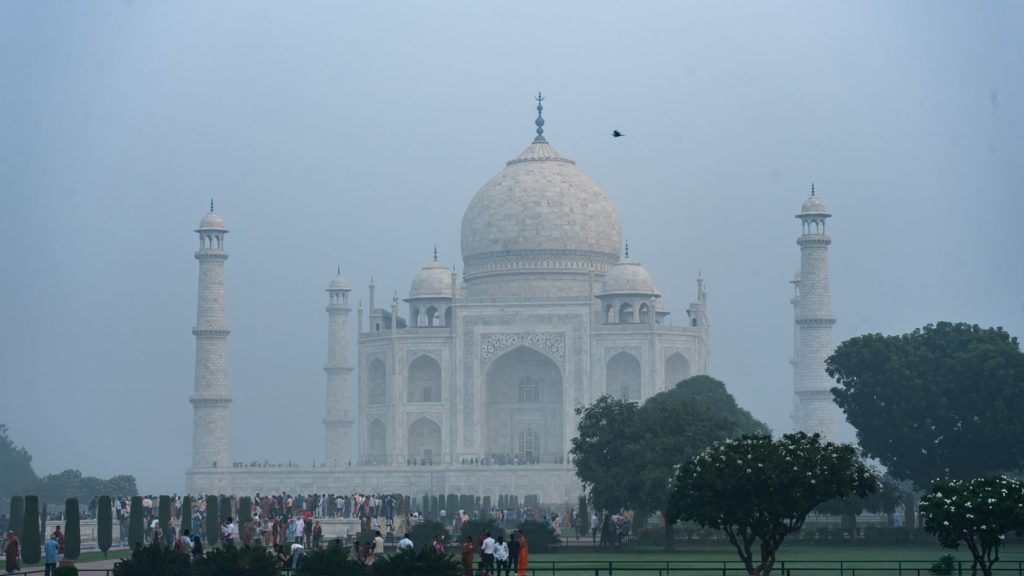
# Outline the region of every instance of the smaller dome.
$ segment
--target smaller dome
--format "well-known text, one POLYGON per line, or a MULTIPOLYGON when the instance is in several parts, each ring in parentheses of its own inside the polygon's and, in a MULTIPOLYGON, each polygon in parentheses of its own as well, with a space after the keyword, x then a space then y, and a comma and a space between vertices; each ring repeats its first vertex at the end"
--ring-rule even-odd
POLYGON ((339 274, 332 280, 329 286, 328 290, 337 290, 350 291, 350 289, 346 279, 339 274))
POLYGON ((199 226, 199 229, 218 229, 222 230, 225 229, 224 223, 221 217, 216 213, 211 210, 203 218, 199 226))
POLYGON ((801 214, 827 214, 828 212, 827 208, 817 195, 811 195, 803 204, 801 210, 801 214))
POLYGON ((412 282, 409 293, 409 299, 426 298, 452 298, 452 275, 450 270, 435 260, 418 272, 412 282))
POLYGON ((646 269, 637 262, 628 259, 624 259, 611 267, 604 277, 601 295, 618 294, 639 294, 660 295, 652 283, 650 275, 646 269))

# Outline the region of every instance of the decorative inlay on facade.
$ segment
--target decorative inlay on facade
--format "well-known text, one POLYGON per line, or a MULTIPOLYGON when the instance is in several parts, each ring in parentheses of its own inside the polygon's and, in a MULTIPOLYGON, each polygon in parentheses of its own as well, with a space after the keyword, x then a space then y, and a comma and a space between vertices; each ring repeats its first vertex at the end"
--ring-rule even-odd
POLYGON ((617 261, 614 256, 597 252, 542 250, 519 253, 509 252, 497 254, 482 254, 465 257, 465 276, 468 280, 477 275, 507 271, 530 270, 571 270, 590 271, 601 274, 617 261))
POLYGON ((565 335, 562 331, 555 333, 512 333, 484 334, 481 338, 481 349, 480 353, 481 365, 485 367, 503 352, 519 345, 524 345, 534 348, 547 354, 553 358, 564 371, 565 364, 565 335))

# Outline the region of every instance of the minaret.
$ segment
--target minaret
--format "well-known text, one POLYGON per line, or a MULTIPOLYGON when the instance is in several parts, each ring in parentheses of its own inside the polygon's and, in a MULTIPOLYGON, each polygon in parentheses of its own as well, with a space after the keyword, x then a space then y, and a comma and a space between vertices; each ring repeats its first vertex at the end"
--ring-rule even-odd
POLYGON ((224 263, 228 257, 224 247, 224 235, 228 232, 220 216, 216 214, 211 200, 209 213, 204 216, 196 232, 201 240, 195 256, 199 263, 197 322, 192 332, 196 339, 194 393, 190 400, 194 410, 193 433, 193 455, 192 468, 229 468, 229 406, 231 402, 228 387, 227 354, 227 337, 230 332, 226 323, 224 297, 224 263))
POLYGON ((353 423, 351 392, 351 374, 353 370, 349 361, 348 321, 351 310, 348 300, 350 290, 346 281, 341 275, 339 267, 337 276, 331 282, 328 289, 329 303, 326 309, 328 316, 327 362, 324 369, 326 373, 326 399, 324 424, 325 428, 325 461, 328 465, 341 466, 352 460, 352 431, 353 423))
POLYGON ((795 376, 794 382, 795 404, 794 429, 809 433, 820 432, 826 440, 835 440, 836 432, 837 409, 830 390, 834 385, 825 371, 825 360, 832 351, 832 330, 836 321, 831 312, 828 265, 828 250, 831 240, 826 234, 825 221, 832 216, 816 194, 812 183, 811 196, 803 203, 801 211, 796 217, 801 220, 802 234, 797 240, 801 253, 799 292, 796 304, 796 327, 794 364, 795 376))

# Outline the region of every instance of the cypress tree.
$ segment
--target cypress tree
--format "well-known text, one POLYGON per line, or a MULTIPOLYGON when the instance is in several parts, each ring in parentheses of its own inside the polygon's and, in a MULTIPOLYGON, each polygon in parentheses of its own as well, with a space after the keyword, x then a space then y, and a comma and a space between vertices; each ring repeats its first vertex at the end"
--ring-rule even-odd
POLYGON ((66 559, 75 560, 80 556, 81 546, 80 512, 78 498, 70 498, 66 500, 65 509, 65 548, 64 555, 66 559))
POLYGON ((482 502, 482 517, 485 518, 489 517, 492 506, 491 497, 488 495, 483 497, 482 502))
POLYGON ((179 533, 180 534, 187 530, 191 530, 192 504, 192 496, 187 495, 182 498, 181 519, 179 533))
POLYGON ((47 504, 44 500, 41 504, 40 517, 41 518, 40 525, 40 542, 45 542, 47 539, 46 526, 48 517, 47 512, 47 504))
POLYGON ((28 564, 34 564, 39 562, 41 555, 40 522, 40 514, 38 497, 33 495, 25 496, 24 511, 24 517, 22 527, 22 535, 20 536, 22 549, 21 551, 24 562, 28 564))
POLYGON ((24 509, 25 501, 23 496, 13 496, 10 501, 9 530, 14 531, 19 538, 22 532, 22 527, 24 519, 24 509))
POLYGON ((219 503, 219 520, 223 520, 229 517, 233 517, 232 511, 233 505, 231 498, 228 496, 221 496, 219 503))
POLYGON ((220 526, 219 503, 217 496, 209 494, 206 498, 206 542, 211 548, 218 543, 220 535, 220 526))
POLYGON ((458 497, 454 494, 448 494, 446 498, 446 509, 449 514, 454 514, 459 508, 458 503, 458 497))
POLYGON ((97 518, 97 544, 106 559, 109 550, 112 544, 112 504, 110 496, 101 496, 98 501, 97 518))
POLYGON ((129 526, 128 537, 128 544, 133 549, 136 545, 145 546, 145 532, 144 519, 143 498, 140 496, 132 496, 130 504, 129 526))
POLYGON ((158 503, 158 520, 164 535, 164 541, 160 544, 169 547, 174 543, 167 544, 170 533, 171 517, 171 501, 169 495, 160 495, 158 503))
MULTIPOLYGON (((237 523, 240 540, 245 537, 244 536, 247 524, 252 521, 252 502, 251 498, 247 496, 242 496, 238 502, 238 516, 237 523)), ((241 542, 235 543, 240 546, 250 542, 239 541, 241 542)))

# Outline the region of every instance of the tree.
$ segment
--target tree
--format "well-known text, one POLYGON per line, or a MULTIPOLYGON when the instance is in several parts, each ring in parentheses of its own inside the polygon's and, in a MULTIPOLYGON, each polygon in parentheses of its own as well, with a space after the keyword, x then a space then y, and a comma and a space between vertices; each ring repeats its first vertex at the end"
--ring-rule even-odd
POLYGON ((182 502, 179 534, 187 530, 191 531, 192 505, 192 497, 188 495, 182 496, 182 502))
POLYGON ((425 576, 457 576, 462 573, 461 564, 451 555, 440 553, 428 545, 415 549, 411 549, 387 556, 383 560, 374 563, 371 571, 374 576, 406 576, 410 575, 425 576))
POLYGON ((145 532, 144 519, 143 500, 141 496, 132 496, 130 503, 129 526, 129 537, 128 544, 132 547, 145 545, 145 532))
POLYGON ((41 553, 40 522, 40 514, 38 497, 34 495, 25 496, 24 515, 22 526, 22 532, 19 536, 21 540, 22 551, 21 551, 23 560, 29 564, 34 564, 39 562, 41 553))
POLYGON ((24 520, 24 510, 25 502, 23 496, 12 496, 10 503, 9 526, 9 530, 14 531, 16 535, 21 536, 22 528, 24 520))
POLYGON ((155 544, 144 547, 140 544, 134 544, 132 553, 130 558, 123 559, 114 565, 112 572, 114 576, 188 576, 192 570, 188 554, 182 551, 178 551, 155 544))
POLYGON ((206 542, 211 548, 216 545, 219 540, 220 532, 219 499, 214 495, 206 495, 206 515, 205 519, 206 523, 205 530, 206 542))
POLYGON ((670 492, 667 521, 690 520, 725 533, 751 575, 767 576, 774 565, 777 551, 787 536, 801 528, 808 514, 822 502, 851 495, 864 496, 876 490, 878 481, 862 462, 853 446, 822 441, 818 433, 812 436, 799 432, 785 435, 775 442, 768 436, 748 436, 716 443, 678 468, 670 492), (752 549, 755 543, 759 546, 760 557, 755 565, 752 549))
POLYGON ((170 536, 171 510, 171 503, 170 496, 166 495, 160 495, 158 499, 158 520, 164 535, 164 542, 161 543, 168 547, 173 546, 173 542, 169 541, 170 536))
POLYGON ((112 505, 110 496, 99 496, 97 512, 97 544, 106 559, 109 550, 112 544, 112 505))
MULTIPOLYGON (((252 511, 252 499, 247 496, 239 497, 238 504, 238 516, 237 521, 238 533, 243 540, 246 533, 246 525, 251 521, 252 511)), ((247 544, 251 542, 244 542, 247 544)))
POLYGON ((81 548, 81 538, 80 515, 79 501, 75 498, 68 498, 65 503, 65 548, 64 555, 66 559, 75 560, 80 556, 81 548))
MULTIPOLYGON (((592 504, 598 509, 613 510, 631 508, 636 510, 635 519, 645 519, 650 512, 667 509, 667 489, 675 465, 692 458, 714 442, 747 434, 764 434, 769 432, 767 427, 738 406, 721 381, 707 376, 698 376, 682 381, 670 390, 652 396, 642 406, 605 395, 589 407, 576 410, 579 417, 578 436, 572 440, 571 456, 579 477, 587 487, 592 504)), ((672 547, 672 525, 666 523, 666 546, 672 547)))
POLYGON ((866 334, 843 342, 826 361, 826 371, 839 385, 832 390, 835 400, 857 432, 858 441, 866 456, 880 461, 894 477, 912 481, 918 489, 927 489, 933 478, 969 479, 980 476, 1016 471, 1024 467, 1024 419, 1019 417, 1024 410, 1024 356, 1016 340, 1000 328, 984 328, 964 323, 939 322, 901 335, 866 334))
POLYGON ((32 457, 25 448, 16 446, 8 435, 8 429, 6 425, 0 424, 0 468, 3 472, 0 476, 0 502, 17 494, 23 494, 32 488, 37 478, 31 464, 32 457))
POLYGON ((240 546, 226 546, 211 550, 203 557, 197 559, 193 564, 192 575, 197 576, 278 576, 279 571, 275 561, 262 547, 254 547, 247 545, 240 546))
POLYGON ((954 480, 937 480, 933 485, 930 492, 921 499, 920 509, 926 531, 936 536, 943 547, 957 549, 962 542, 966 545, 973 557, 972 574, 977 574, 979 567, 985 576, 991 576, 993 566, 999 559, 999 550, 1007 533, 1024 534, 1024 484, 1006 477, 992 476, 968 481, 954 480))
POLYGON ((368 568, 364 563, 356 561, 350 558, 348 547, 331 544, 325 548, 312 550, 303 557, 295 574, 299 576, 363 576, 368 573, 368 568))
MULTIPOLYGON (((822 504, 815 509, 816 513, 840 517, 842 526, 846 528, 854 528, 856 524, 856 517, 863 512, 893 514, 904 499, 905 495, 898 482, 887 476, 882 476, 879 481, 879 490, 864 497, 853 495, 842 498, 830 500, 822 504)), ((879 476, 877 472, 873 470, 874 475, 879 476)))

